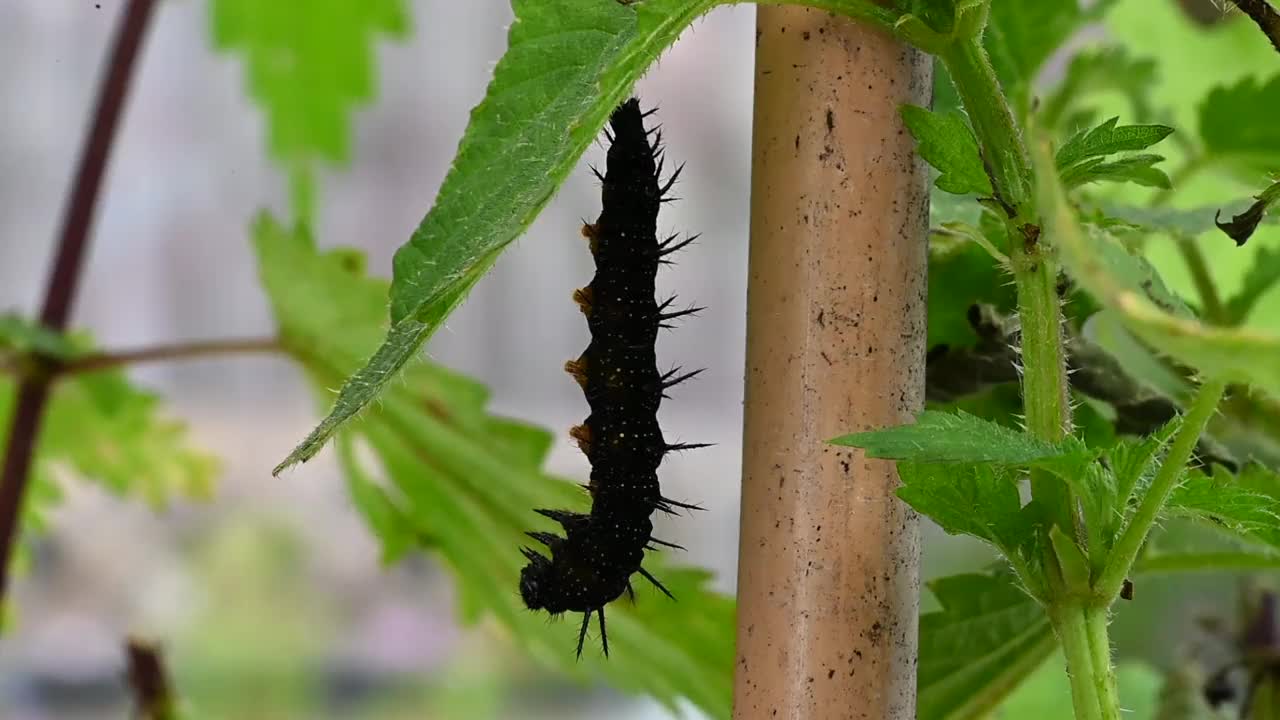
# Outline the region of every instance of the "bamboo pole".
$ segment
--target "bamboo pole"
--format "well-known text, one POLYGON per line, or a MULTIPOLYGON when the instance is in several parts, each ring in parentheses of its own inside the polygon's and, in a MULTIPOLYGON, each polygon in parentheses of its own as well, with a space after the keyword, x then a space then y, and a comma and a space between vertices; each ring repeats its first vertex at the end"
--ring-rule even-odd
POLYGON ((928 197, 926 171, 897 113, 900 103, 928 104, 931 94, 930 58, 876 31, 823 12, 793 7, 758 7, 744 442, 734 714, 735 720, 861 718, 904 720, 915 717, 919 534, 917 517, 893 495, 898 479, 892 463, 867 459, 858 451, 825 443, 843 433, 909 422, 923 405, 928 197))

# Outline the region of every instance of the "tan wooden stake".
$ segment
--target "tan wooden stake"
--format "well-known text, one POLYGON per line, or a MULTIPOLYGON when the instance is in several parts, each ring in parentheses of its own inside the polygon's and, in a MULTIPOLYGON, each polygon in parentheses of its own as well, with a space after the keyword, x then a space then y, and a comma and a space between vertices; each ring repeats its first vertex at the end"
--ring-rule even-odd
POLYGON ((898 479, 892 463, 865 459, 860 451, 827 445, 827 440, 849 432, 910 422, 923 404, 928 200, 926 171, 897 112, 903 102, 928 106, 931 90, 931 60, 883 34, 823 12, 793 7, 758 7, 745 415, 734 714, 736 720, 910 719, 915 717, 919 541, 917 517, 893 495, 898 479))

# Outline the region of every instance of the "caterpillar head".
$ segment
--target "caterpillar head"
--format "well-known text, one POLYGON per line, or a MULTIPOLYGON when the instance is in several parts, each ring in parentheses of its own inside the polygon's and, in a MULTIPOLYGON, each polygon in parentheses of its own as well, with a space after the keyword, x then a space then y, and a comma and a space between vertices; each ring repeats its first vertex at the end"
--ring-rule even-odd
POLYGON ((521 551, 530 562, 521 570, 520 585, 520 591, 522 599, 528 609, 533 610, 546 609, 548 599, 544 593, 550 586, 552 563, 548 558, 525 546, 521 551))

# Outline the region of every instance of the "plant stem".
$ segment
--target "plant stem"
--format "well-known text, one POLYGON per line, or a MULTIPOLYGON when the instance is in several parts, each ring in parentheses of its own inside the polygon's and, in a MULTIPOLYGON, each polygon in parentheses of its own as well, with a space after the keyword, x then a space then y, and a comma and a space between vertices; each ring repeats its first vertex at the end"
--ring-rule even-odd
POLYGON ((1204 382, 1199 390, 1171 444, 1167 454, 1138 508, 1113 548, 1106 566, 1094 585, 1097 604, 1108 608, 1118 594, 1169 495, 1175 487, 1207 423, 1214 413, 1225 392, 1226 382, 1219 380, 1204 382))
POLYGON ((1177 239, 1177 245, 1199 294, 1203 308, 1203 318, 1210 324, 1223 324, 1228 320, 1227 315, 1201 249, 1193 238, 1181 237, 1177 239))
POLYGON ((1092 659, 1091 666, 1093 691, 1104 720, 1120 720, 1119 701, 1112 661, 1107 621, 1108 607, 1098 608, 1086 607, 1083 611, 1089 647, 1092 659))
MULTIPOLYGON (((971 120, 998 199, 1007 214, 1011 266, 1015 275, 1021 334, 1024 409, 1028 431, 1044 440, 1060 440, 1070 425, 1067 380, 1055 266, 1041 244, 1032 201, 1029 156, 991 64, 978 38, 956 42, 942 57, 971 120)), ((1043 470, 1031 473, 1032 496, 1059 513, 1056 519, 1066 529, 1076 529, 1070 496, 1065 483, 1043 470)))
POLYGON ((55 368, 53 372, 54 377, 92 372, 127 365, 159 361, 197 358, 221 355, 248 353, 274 353, 284 350, 277 338, 252 338, 244 339, 197 341, 156 346, 131 350, 92 354, 72 360, 55 368))
POLYGON ((1101 720, 1105 717, 1100 707, 1101 696, 1097 693, 1095 685, 1094 656, 1091 650, 1090 634, 1085 612, 1080 605, 1072 603, 1049 609, 1050 618, 1061 643, 1071 690, 1074 712, 1076 720, 1101 720))
MULTIPOLYGON (((65 330, 77 288, 97 199, 140 46, 155 6, 155 0, 130 0, 116 35, 105 75, 99 88, 93 120, 79 163, 73 187, 63 221, 54 264, 48 283, 41 315, 42 324, 54 330, 65 330)), ((0 479, 0 604, 7 595, 9 565, 18 531, 18 524, 43 411, 49 392, 50 374, 38 371, 20 382, 0 479)))

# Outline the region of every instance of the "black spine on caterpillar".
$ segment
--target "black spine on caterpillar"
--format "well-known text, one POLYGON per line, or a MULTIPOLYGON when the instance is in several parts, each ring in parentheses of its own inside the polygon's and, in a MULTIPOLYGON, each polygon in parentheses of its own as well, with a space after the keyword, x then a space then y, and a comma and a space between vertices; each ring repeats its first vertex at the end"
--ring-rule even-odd
POLYGON ((634 97, 617 108, 610 118, 611 139, 604 176, 593 169, 602 184, 602 211, 595 223, 583 226, 597 268, 591 283, 573 294, 587 319, 592 339, 580 357, 565 366, 582 387, 591 412, 571 433, 591 463, 589 514, 544 509, 535 511, 561 524, 566 537, 540 532, 527 533, 550 550, 550 559, 527 546, 521 550, 529 562, 521 571, 520 592, 528 609, 558 613, 583 612, 576 652, 580 658, 592 612, 598 615, 603 651, 609 655, 603 607, 631 589, 630 577, 638 572, 670 598, 668 590, 642 567, 644 551, 674 545, 652 538, 652 511, 694 507, 662 497, 656 471, 666 453, 702 445, 666 443, 655 415, 669 388, 700 373, 658 372, 655 349, 658 331, 677 318, 697 312, 700 308, 672 310, 672 300, 655 301, 655 276, 666 257, 694 240, 657 239, 657 215, 680 171, 679 167, 664 181, 660 131, 646 131, 639 103, 634 97))

